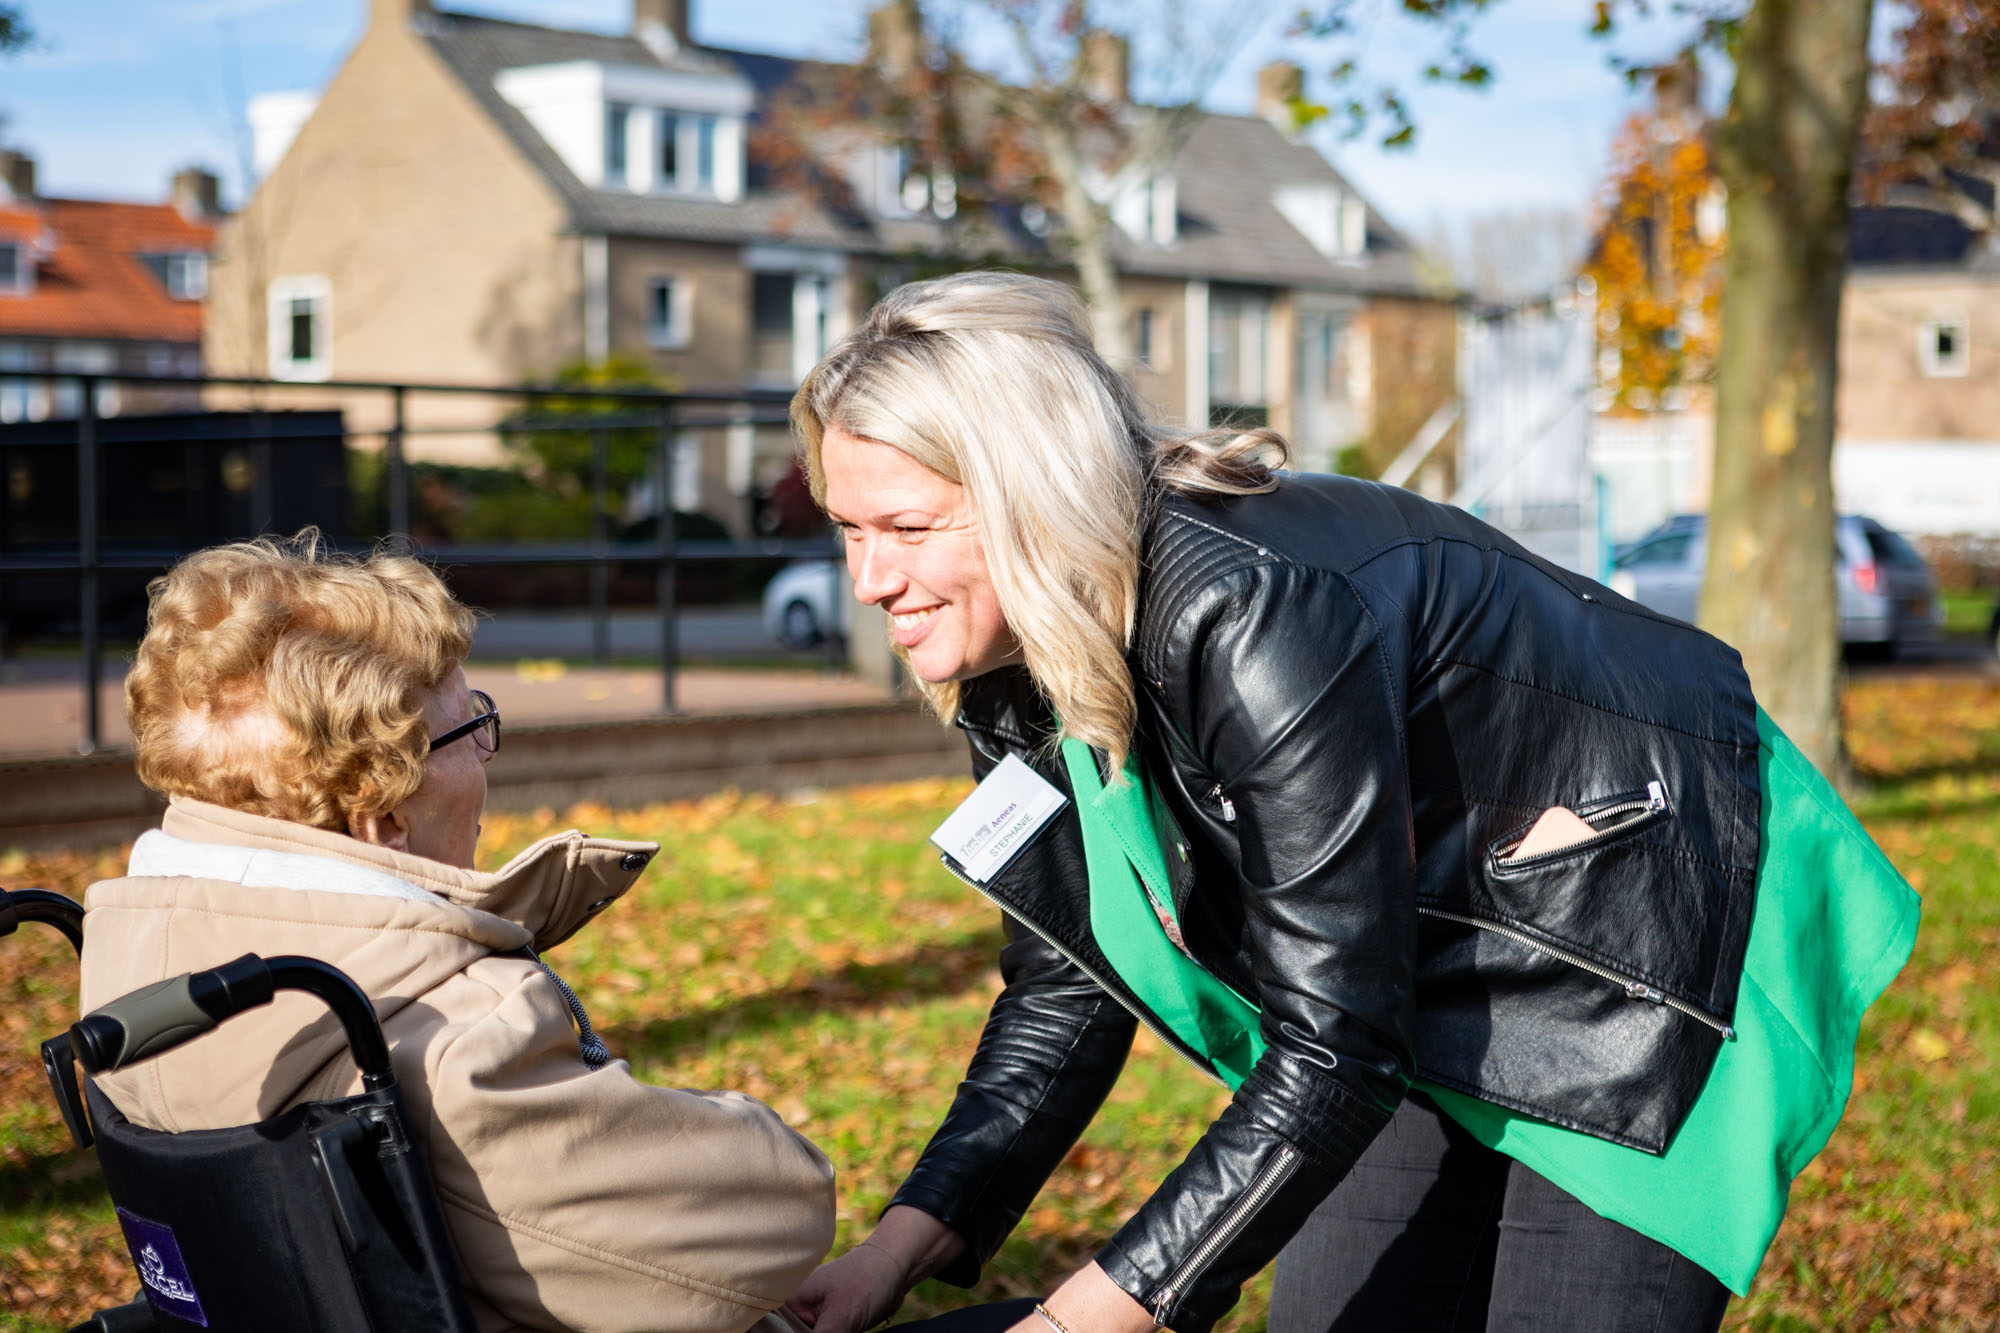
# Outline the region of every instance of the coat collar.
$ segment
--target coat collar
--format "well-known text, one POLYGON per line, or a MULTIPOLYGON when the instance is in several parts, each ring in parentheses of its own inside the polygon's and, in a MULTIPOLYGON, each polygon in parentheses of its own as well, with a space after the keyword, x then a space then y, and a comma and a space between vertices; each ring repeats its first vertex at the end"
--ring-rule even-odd
MULTIPOLYGON (((317 888, 335 892, 375 892, 391 896, 408 896, 392 886, 405 885, 458 906, 494 915, 525 928, 538 951, 561 943, 629 889, 658 850, 657 843, 591 838, 573 829, 535 842, 493 873, 467 870, 362 842, 343 834, 175 796, 162 823, 161 833, 184 844, 208 845, 210 858, 239 864, 239 871, 222 877, 269 887, 317 888), (324 883, 311 883, 314 860, 327 863, 324 883)), ((155 842, 146 854, 155 856, 172 849, 155 842)), ((134 874, 150 873, 135 862, 134 874)))

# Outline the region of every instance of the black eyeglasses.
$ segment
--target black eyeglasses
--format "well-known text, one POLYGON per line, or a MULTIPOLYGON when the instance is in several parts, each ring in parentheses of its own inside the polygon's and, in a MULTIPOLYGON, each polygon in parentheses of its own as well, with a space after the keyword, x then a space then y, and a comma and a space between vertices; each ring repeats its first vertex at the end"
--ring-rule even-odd
POLYGON ((428 750, 433 751, 471 734, 476 746, 486 754, 496 754, 499 748, 501 718, 491 697, 483 691, 474 689, 469 693, 484 711, 470 720, 431 740, 428 750))

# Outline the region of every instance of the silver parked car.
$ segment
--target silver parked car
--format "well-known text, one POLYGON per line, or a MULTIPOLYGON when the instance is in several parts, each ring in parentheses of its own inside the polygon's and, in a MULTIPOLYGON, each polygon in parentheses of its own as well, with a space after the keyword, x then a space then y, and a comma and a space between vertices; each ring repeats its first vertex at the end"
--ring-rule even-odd
POLYGON ((847 604, 851 598, 844 570, 830 560, 800 560, 784 566, 767 585, 762 597, 762 619, 767 632, 787 648, 802 650, 823 642, 828 635, 846 636, 849 623, 847 604))
MULTIPOLYGON (((1869 518, 1845 514, 1836 519, 1836 577, 1843 644, 1851 649, 1891 653, 1914 644, 1934 642, 1941 637, 1943 614, 1935 580, 1920 554, 1904 538, 1869 518)), ((1694 621, 1706 563, 1706 516, 1679 515, 1617 552, 1610 582, 1612 589, 1658 612, 1689 622, 1694 621)))

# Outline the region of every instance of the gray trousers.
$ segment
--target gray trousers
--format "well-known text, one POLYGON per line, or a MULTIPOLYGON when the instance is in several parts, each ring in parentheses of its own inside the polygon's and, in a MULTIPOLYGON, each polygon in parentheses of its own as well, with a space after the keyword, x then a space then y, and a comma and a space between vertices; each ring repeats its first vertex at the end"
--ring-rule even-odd
POLYGON ((1530 1169, 1482 1145, 1420 1094, 1413 1094, 1277 1260, 1268 1333, 1716 1333, 1730 1294, 1716 1278, 1668 1247, 1601 1217, 1530 1169))

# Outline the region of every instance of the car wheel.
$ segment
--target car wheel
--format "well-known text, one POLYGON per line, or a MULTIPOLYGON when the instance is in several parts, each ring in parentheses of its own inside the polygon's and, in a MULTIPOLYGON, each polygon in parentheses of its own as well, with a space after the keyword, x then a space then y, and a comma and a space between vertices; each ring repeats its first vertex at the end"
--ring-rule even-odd
POLYGON ((816 615, 807 603, 800 599, 787 603, 783 610, 780 623, 780 640, 788 648, 801 650, 811 648, 820 642, 821 635, 816 615))

